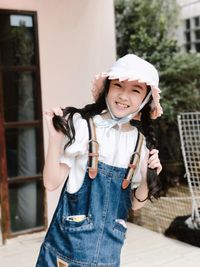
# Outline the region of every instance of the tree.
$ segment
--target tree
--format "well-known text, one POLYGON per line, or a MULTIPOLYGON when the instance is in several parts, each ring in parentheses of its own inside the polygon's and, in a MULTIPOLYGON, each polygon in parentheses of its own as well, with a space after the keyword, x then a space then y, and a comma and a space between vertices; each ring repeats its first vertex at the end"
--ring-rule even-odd
POLYGON ((163 164, 164 171, 162 173, 164 177, 171 176, 172 180, 177 177, 183 177, 183 162, 181 153, 180 144, 177 121, 177 115, 181 112, 195 111, 200 110, 200 57, 196 54, 180 54, 179 49, 172 34, 176 25, 176 20, 179 8, 174 0, 115 0, 116 27, 117 53, 119 57, 127 53, 133 53, 138 55, 154 64, 159 71, 161 94, 161 104, 164 110, 163 116, 155 123, 157 134, 160 153, 160 158, 163 164), (172 169, 172 164, 177 166, 177 174, 174 166, 172 169))
POLYGON ((157 67, 161 72, 170 61, 178 49, 176 44, 176 40, 168 33, 172 32, 175 25, 178 12, 178 8, 176 1, 170 0, 167 1, 163 0, 115 0, 116 33, 117 51, 118 56, 120 57, 128 53, 134 53, 149 61, 157 67))
POLYGON ((196 111, 200 110, 200 54, 196 53, 192 54, 187 53, 183 54, 177 54, 172 60, 170 65, 163 70, 160 76, 160 86, 162 89, 162 105, 164 110, 163 119, 167 124, 173 124, 177 119, 177 115, 182 112, 189 112, 196 111))

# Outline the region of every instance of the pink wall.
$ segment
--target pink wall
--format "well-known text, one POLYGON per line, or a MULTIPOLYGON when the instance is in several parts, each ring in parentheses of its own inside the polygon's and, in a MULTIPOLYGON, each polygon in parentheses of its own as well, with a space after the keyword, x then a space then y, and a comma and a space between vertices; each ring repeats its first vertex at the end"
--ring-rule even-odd
MULTIPOLYGON (((0 0, 0 9, 12 9, 36 11, 38 16, 39 43, 42 95, 42 101, 43 109, 58 105, 64 107, 69 105, 82 106, 92 101, 90 90, 91 88, 91 82, 95 74, 108 69, 115 59, 115 40, 113 0, 39 0, 22 0, 18 1, 14 0, 0 0)), ((49 218, 51 218, 59 194, 59 190, 48 194, 48 206, 49 218)), ((47 130, 44 126, 45 146, 45 152, 47 145, 47 130)))

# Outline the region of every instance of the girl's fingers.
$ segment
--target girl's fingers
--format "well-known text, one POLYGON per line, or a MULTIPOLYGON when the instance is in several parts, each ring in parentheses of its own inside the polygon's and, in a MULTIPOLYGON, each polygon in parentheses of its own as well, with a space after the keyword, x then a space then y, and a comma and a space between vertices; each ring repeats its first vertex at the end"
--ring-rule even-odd
MULTIPOLYGON (((148 164, 149 163, 153 162, 151 161, 157 159, 159 160, 158 153, 156 149, 153 153, 149 153, 151 154, 148 160, 148 164)), ((152 151, 151 150, 151 152, 152 152, 152 151)))
POLYGON ((156 164, 150 169, 156 169, 156 172, 158 176, 159 174, 162 170, 162 166, 159 162, 158 164, 156 164))
POLYGON ((44 115, 51 117, 55 116, 53 115, 59 116, 63 116, 63 112, 61 108, 59 107, 54 107, 54 108, 47 110, 44 111, 44 115))
POLYGON ((55 115, 59 116, 63 116, 63 112, 61 108, 60 107, 56 107, 51 110, 53 111, 55 115))
POLYGON ((159 163, 160 164, 159 158, 158 160, 157 158, 153 160, 147 165, 152 168, 153 166, 154 168, 154 165, 159 163))
POLYGON ((155 160, 151 162, 152 163, 147 166, 152 169, 156 169, 158 175, 161 171, 162 170, 162 166, 159 160, 155 160))
POLYGON ((153 149, 150 151, 150 155, 157 154, 159 154, 159 150, 155 149, 153 149))
POLYGON ((150 157, 148 161, 148 167, 152 169, 156 169, 157 174, 159 174, 161 172, 162 168, 162 166, 159 159, 158 155, 159 151, 156 149, 152 149, 150 152, 150 157))
POLYGON ((156 169, 157 175, 159 175, 162 170, 162 165, 160 163, 159 165, 156 169))
POLYGON ((148 163, 151 163, 153 160, 158 159, 159 159, 158 156, 158 154, 155 154, 149 157, 151 158, 148 159, 148 163))
POLYGON ((51 110, 47 110, 43 112, 44 115, 52 117, 53 116, 53 112, 49 111, 51 110))

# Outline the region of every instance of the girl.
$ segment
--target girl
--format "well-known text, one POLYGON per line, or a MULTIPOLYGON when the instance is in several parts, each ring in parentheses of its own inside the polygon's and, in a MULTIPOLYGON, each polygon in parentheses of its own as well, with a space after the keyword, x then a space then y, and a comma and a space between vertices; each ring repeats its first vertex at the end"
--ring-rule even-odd
POLYGON ((94 81, 93 92, 95 103, 88 105, 81 109, 70 107, 65 109, 55 108, 45 112, 45 116, 49 132, 49 142, 47 156, 43 174, 45 187, 49 190, 54 190, 68 177, 63 187, 59 201, 50 226, 41 248, 36 267, 53 267, 57 266, 64 267, 87 267, 97 266, 118 267, 120 263, 120 252, 125 238, 127 217, 129 208, 135 210, 141 208, 148 199, 159 197, 160 187, 158 176, 162 168, 158 156, 158 152, 155 148, 155 139, 152 132, 151 119, 155 119, 162 114, 162 109, 159 103, 158 74, 153 65, 133 54, 129 54, 116 61, 109 71, 97 76, 94 81), (151 150, 149 158, 149 149, 151 150))

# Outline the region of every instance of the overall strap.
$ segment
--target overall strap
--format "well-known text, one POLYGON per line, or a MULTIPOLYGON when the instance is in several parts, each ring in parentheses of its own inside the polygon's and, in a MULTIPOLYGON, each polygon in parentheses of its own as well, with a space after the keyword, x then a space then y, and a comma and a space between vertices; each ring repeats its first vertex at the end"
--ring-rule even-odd
POLYGON ((88 122, 89 140, 88 144, 89 146, 88 151, 89 149, 88 156, 88 169, 89 177, 92 179, 94 179, 96 176, 98 172, 98 162, 99 152, 98 154, 99 145, 97 141, 96 135, 96 131, 94 123, 92 118, 88 118, 90 119, 86 122, 88 122))
POLYGON ((127 172, 127 174, 122 183, 122 188, 125 189, 128 187, 131 182, 132 179, 135 171, 138 165, 141 153, 141 150, 144 138, 143 134, 138 131, 137 139, 135 147, 134 152, 131 157, 127 172))

